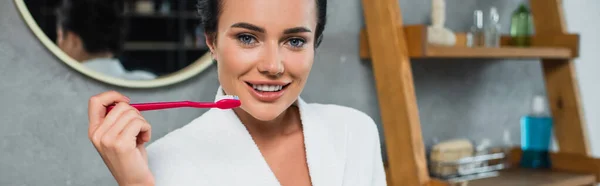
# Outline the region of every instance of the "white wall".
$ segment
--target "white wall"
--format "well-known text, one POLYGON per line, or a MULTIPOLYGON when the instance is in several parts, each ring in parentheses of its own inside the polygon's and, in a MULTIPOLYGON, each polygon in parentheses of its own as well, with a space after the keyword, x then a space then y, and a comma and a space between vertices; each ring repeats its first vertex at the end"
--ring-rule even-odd
POLYGON ((594 156, 600 157, 600 34, 600 1, 596 0, 563 0, 564 11, 569 33, 580 33, 580 57, 575 61, 578 81, 579 81, 580 94, 587 125, 588 136, 590 140, 590 146, 594 156))

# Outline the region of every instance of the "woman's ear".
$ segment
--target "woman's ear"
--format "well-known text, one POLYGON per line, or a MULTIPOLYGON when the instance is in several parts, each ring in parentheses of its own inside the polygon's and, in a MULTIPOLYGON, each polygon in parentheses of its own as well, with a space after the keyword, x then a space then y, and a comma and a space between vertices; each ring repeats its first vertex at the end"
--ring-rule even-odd
POLYGON ((216 43, 216 34, 209 34, 205 33, 204 35, 206 39, 205 38, 206 44, 209 48, 211 55, 213 58, 213 59, 218 61, 217 56, 215 53, 216 43))
POLYGON ((85 52, 86 52, 84 47, 82 41, 78 35, 74 33, 74 32, 61 30, 59 34, 57 39, 57 46, 66 54, 77 61, 83 61, 82 57, 85 52))
POLYGON ((70 42, 71 46, 76 49, 78 50, 85 51, 84 45, 82 39, 81 41, 81 37, 77 34, 73 32, 69 31, 68 31, 66 36, 70 42))

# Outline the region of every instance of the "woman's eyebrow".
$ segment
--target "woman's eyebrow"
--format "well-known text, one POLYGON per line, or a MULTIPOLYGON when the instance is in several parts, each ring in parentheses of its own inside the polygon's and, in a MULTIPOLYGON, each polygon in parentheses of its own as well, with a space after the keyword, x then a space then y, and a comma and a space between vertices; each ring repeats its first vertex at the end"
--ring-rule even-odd
POLYGON ((284 34, 292 34, 297 33, 308 32, 312 32, 311 30, 305 27, 293 27, 295 28, 291 28, 284 30, 284 34))
MULTIPOLYGON (((244 22, 240 22, 232 25, 231 27, 241 28, 250 30, 255 31, 261 33, 265 33, 265 29, 261 27, 248 23, 244 22)), ((306 32, 312 32, 311 30, 305 27, 293 27, 295 28, 291 28, 285 29, 283 33, 286 34, 290 34, 306 32)))
POLYGON ((265 29, 249 23, 241 22, 240 23, 236 23, 231 26, 232 27, 242 28, 258 32, 263 33, 265 32, 265 29))

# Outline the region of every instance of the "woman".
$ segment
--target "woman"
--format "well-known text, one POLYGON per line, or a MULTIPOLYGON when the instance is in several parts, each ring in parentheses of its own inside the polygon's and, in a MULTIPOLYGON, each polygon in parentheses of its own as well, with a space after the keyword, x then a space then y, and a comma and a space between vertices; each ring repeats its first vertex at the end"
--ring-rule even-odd
POLYGON ((147 153, 143 143, 150 141, 150 126, 138 112, 127 104, 129 99, 115 92, 107 92, 91 98, 89 110, 90 122, 89 136, 118 183, 122 185, 244 185, 271 186, 280 185, 319 186, 358 185, 380 186, 386 184, 377 129, 372 119, 365 114, 354 109, 335 105, 311 104, 304 102, 299 96, 304 87, 313 63, 315 49, 318 45, 325 25, 326 0, 199 0, 198 6, 205 28, 207 42, 213 57, 218 63, 218 78, 221 85, 217 91, 217 99, 223 95, 238 95, 243 106, 232 110, 211 109, 187 125, 170 133, 148 146, 147 153), (117 106, 105 116, 105 106, 117 102, 117 106))

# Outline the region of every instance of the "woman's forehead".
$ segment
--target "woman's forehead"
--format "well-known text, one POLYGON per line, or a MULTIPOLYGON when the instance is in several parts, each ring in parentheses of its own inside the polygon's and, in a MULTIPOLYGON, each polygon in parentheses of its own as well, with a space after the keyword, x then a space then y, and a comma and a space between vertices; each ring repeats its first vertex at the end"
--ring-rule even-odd
POLYGON ((317 17, 317 10, 315 0, 223 0, 220 18, 219 19, 219 25, 227 27, 240 22, 250 23, 251 24, 260 26, 269 30, 269 26, 273 29, 280 27, 282 29, 301 26, 312 28, 316 27, 317 17))

